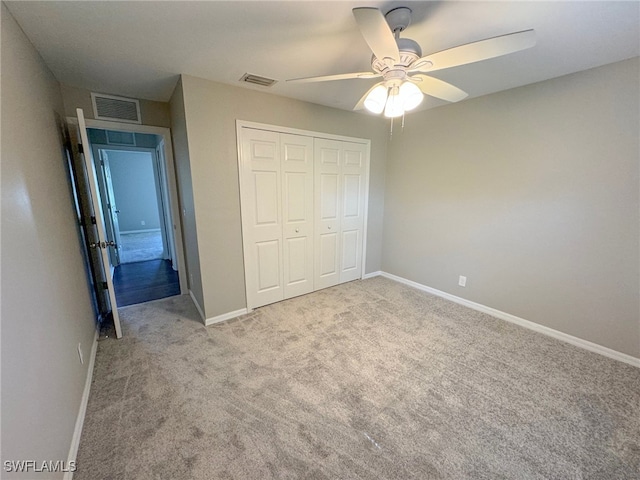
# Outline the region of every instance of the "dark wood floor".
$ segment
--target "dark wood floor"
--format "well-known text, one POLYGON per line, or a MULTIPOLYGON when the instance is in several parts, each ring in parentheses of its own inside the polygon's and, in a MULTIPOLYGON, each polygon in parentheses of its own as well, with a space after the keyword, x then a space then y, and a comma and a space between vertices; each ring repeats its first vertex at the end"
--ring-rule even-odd
POLYGON ((178 275, 172 268, 169 260, 153 260, 140 262, 122 264, 115 268, 114 277, 114 284, 117 303, 119 307, 145 302, 180 294, 178 275))

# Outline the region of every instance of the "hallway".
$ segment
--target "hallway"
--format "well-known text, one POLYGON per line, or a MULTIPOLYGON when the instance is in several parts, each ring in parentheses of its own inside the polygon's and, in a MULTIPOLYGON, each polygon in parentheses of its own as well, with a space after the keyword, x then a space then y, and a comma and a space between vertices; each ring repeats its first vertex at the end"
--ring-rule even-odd
POLYGON ((116 267, 113 278, 118 307, 122 307, 181 294, 177 271, 173 270, 169 260, 151 260, 139 262, 122 264, 116 267))

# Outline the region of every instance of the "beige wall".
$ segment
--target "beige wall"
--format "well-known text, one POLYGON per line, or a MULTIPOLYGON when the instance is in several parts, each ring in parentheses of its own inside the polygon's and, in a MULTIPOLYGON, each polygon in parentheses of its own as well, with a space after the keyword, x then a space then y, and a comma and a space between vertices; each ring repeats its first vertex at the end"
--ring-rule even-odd
POLYGON ((406 119, 405 133, 389 144, 382 270, 640 358, 639 239, 639 69, 638 58, 412 115, 406 119), (458 275, 467 275, 467 288, 457 287, 458 275))
MULTIPOLYGON (((94 119, 93 107, 91 97, 91 91, 62 84, 61 88, 66 116, 72 117, 76 117, 76 108, 82 108, 86 119, 94 119)), ((166 127, 170 127, 170 117, 169 104, 165 102, 161 102, 139 99, 140 109, 140 113, 143 125, 166 127)), ((109 92, 95 92, 98 93, 113 94, 109 92)))
POLYGON ((371 139, 371 159, 369 219, 366 272, 377 271, 380 267, 384 179, 388 126, 378 118, 316 105, 260 92, 225 85, 189 76, 182 76, 185 109, 198 241, 201 266, 205 313, 208 318, 246 307, 237 160, 236 119, 355 137, 371 139))
MULTIPOLYGON (((77 226, 63 156, 58 124, 64 114, 59 85, 2 3, 1 46, 1 122, 2 244, 1 285, 2 347, 1 351, 2 407, 2 460, 67 460, 72 437, 84 387, 95 330, 89 292, 80 249, 77 226), (81 366, 76 348, 81 342, 86 362, 81 366)), ((22 478, 34 478, 32 473, 22 478)))
POLYGON ((189 289, 193 294, 201 309, 204 309, 204 301, 201 274, 201 270, 193 195, 192 179, 189 152, 189 144, 185 114, 182 81, 180 80, 177 85, 170 100, 171 121, 172 141, 173 145, 181 213, 183 221, 183 242, 187 267, 189 289))

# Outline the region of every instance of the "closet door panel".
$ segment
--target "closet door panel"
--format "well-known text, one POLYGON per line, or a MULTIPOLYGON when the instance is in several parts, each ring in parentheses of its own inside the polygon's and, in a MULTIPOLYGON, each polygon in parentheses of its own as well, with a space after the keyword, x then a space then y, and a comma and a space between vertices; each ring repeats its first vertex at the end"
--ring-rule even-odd
POLYGON ((282 260, 283 253, 282 238, 280 141, 277 133, 250 129, 243 129, 241 145, 242 220, 244 241, 245 268, 248 308, 254 308, 284 299, 282 260))
POLYGON ((342 273, 348 272, 349 273, 358 268, 360 264, 358 257, 361 249, 359 248, 360 240, 360 230, 349 230, 342 232, 342 258, 341 265, 342 273))
MULTIPOLYGON (((320 235, 319 241, 320 246, 319 251, 319 265, 318 277, 322 280, 332 277, 337 277, 339 273, 338 268, 339 261, 338 252, 339 238, 337 233, 327 233, 320 235)), ((333 283, 333 278, 331 281, 327 281, 328 284, 322 287, 336 284, 337 282, 333 283)))
POLYGON ((340 213, 341 239, 340 283, 350 281, 361 278, 362 268, 363 240, 364 218, 366 195, 365 187, 366 183, 366 147, 362 144, 347 142, 343 142, 343 163, 341 171, 342 200, 340 213))
POLYGON ((253 180, 255 218, 254 227, 278 226, 279 221, 279 204, 278 193, 279 193, 277 172, 271 171, 259 171, 253 170, 251 173, 253 180))
POLYGON ((242 126, 240 130, 240 173, 242 218, 247 295, 247 305, 250 309, 360 278, 362 273, 362 263, 367 181, 367 146, 361 143, 310 137, 304 135, 288 134, 242 126))
POLYGON ((321 173, 319 181, 320 202, 319 209, 320 220, 324 222, 339 222, 339 209, 338 205, 340 200, 339 189, 339 175, 336 173, 321 173))
POLYGON ((280 240, 273 240, 271 241, 258 242, 255 244, 256 252, 256 263, 257 293, 264 293, 280 287, 280 240))
POLYGON ((335 285, 340 282, 340 223, 342 196, 341 185, 342 142, 323 139, 314 139, 314 148, 315 172, 314 178, 315 186, 315 226, 316 230, 314 247, 315 251, 315 274, 314 289, 317 290, 335 285))
POLYGON ((308 266, 308 255, 311 249, 307 237, 298 237, 285 240, 285 261, 287 264, 287 281, 286 286, 290 288, 303 282, 308 282, 310 274, 308 266))
POLYGON ((283 198, 282 202, 284 257, 283 261, 284 281, 284 298, 289 298, 313 291, 313 271, 314 267, 313 240, 314 225, 313 218, 313 174, 313 138, 298 135, 280 134, 281 148, 281 166, 283 186, 283 198))

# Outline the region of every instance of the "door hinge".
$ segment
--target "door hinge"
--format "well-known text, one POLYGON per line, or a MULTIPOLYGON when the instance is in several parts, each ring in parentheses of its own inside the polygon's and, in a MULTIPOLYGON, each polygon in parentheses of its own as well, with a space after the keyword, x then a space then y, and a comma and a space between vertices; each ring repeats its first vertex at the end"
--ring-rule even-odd
POLYGON ((107 290, 108 290, 108 283, 106 282, 101 282, 101 285, 102 289, 107 290))
POLYGON ((78 149, 79 153, 84 154, 84 150, 83 145, 79 143, 78 145, 78 149))
POLYGON ((91 216, 91 223, 95 225, 97 224, 97 221, 95 216, 91 216))

